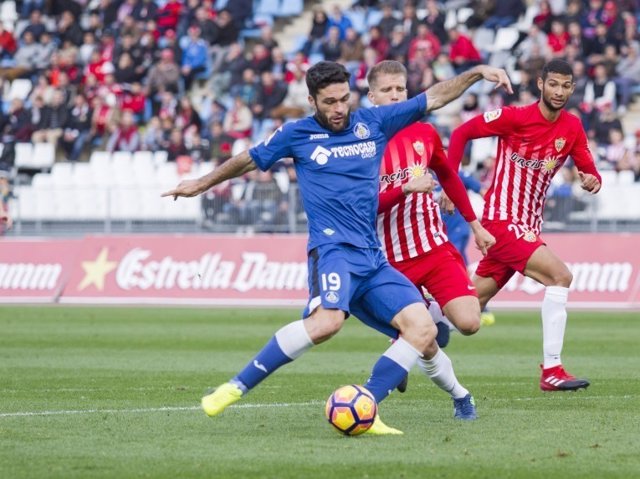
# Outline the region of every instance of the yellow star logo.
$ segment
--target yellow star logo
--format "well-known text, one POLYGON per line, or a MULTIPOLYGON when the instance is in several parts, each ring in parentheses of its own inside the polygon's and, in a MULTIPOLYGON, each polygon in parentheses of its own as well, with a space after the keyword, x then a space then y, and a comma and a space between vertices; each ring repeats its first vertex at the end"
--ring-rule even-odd
POLYGON ((105 279, 106 275, 117 267, 118 262, 108 261, 108 248, 104 247, 94 261, 82 261, 82 267, 86 273, 78 287, 79 292, 92 284, 100 291, 104 290, 105 279))

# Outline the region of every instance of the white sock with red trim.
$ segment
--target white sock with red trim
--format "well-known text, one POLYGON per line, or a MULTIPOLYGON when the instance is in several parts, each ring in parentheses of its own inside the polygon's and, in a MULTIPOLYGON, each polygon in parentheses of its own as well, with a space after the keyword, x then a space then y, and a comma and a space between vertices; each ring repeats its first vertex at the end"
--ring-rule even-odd
POLYGON ((567 318, 566 306, 568 298, 569 288, 558 286, 548 286, 546 288, 541 310, 543 335, 543 368, 547 369, 561 364, 561 355, 567 318))

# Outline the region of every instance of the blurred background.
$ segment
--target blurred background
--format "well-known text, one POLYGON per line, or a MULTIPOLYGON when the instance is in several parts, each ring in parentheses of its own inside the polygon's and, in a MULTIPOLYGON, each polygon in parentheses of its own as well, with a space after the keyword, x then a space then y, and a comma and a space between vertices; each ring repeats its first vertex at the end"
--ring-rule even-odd
MULTIPOLYGON (((322 59, 341 61, 352 73, 353 109, 366 106, 366 74, 370 66, 383 59, 398 59, 407 66, 411 96, 480 62, 506 68, 516 88, 510 97, 482 83, 429 118, 447 141, 450 130, 473 115, 508 104, 529 104, 538 98, 536 78, 547 59, 566 58, 574 67, 577 86, 568 108, 582 119, 605 184, 602 193, 594 197, 581 193, 571 161, 555 178, 546 210, 546 231, 639 231, 640 222, 640 78, 639 7, 637 0, 452 0, 339 1, 265 0, 4 0, 0 6, 0 136, 0 195, 14 222, 3 234, 11 236, 73 236, 93 233, 180 232, 260 232, 305 233, 306 224, 291 163, 284 159, 271 173, 254 172, 208 191, 199 201, 161 201, 158 193, 176 184, 180 178, 200 175, 262 139, 284 122, 310 114, 304 77, 309 66, 322 59)), ((491 180, 495 140, 475 140, 468 151, 464 167, 485 185, 491 180)))

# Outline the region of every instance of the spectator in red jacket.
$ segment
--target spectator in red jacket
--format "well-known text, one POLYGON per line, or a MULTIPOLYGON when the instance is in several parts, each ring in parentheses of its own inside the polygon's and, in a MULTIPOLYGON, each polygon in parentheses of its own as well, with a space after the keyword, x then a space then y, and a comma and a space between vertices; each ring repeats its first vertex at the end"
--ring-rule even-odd
POLYGON ((0 60, 5 59, 11 59, 17 48, 17 44, 15 39, 10 31, 6 30, 0 21, 0 60))
POLYGON ((428 26, 424 24, 420 24, 417 28, 417 33, 415 38, 410 41, 408 55, 408 60, 412 61, 416 54, 416 49, 424 49, 426 57, 429 61, 432 61, 439 55, 441 47, 440 42, 435 34, 433 34, 428 26))
POLYGON ((482 59, 480 54, 469 37, 459 32, 456 28, 453 28, 448 31, 450 42, 450 49, 449 58, 454 66, 457 75, 480 63, 482 59))

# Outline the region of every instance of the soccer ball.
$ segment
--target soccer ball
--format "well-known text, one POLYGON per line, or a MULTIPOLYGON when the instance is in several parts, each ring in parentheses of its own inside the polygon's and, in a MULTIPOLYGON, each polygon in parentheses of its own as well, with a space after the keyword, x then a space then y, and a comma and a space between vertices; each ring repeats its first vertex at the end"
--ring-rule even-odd
POLYGON ((365 432, 372 426, 377 413, 377 404, 372 394, 365 387, 358 385, 347 385, 339 388, 333 392, 326 402, 325 410, 326 418, 333 427, 341 433, 345 435, 353 436, 361 434, 365 432))

